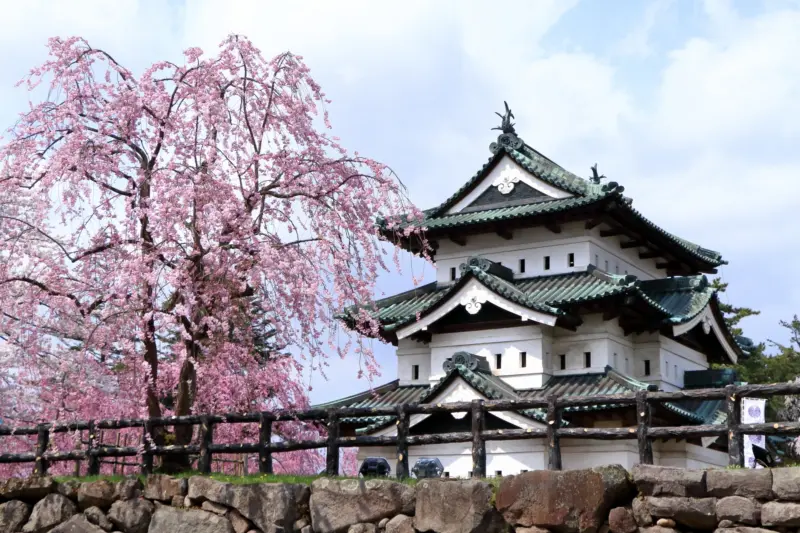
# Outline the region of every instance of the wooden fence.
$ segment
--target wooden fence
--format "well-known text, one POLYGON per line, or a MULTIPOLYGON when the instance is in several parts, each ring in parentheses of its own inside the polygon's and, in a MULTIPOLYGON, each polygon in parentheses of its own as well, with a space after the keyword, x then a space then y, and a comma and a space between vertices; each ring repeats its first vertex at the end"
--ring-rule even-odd
POLYGON ((486 441, 526 439, 546 439, 549 469, 561 469, 560 438, 575 438, 608 440, 637 439, 640 463, 653 464, 652 439, 693 438, 728 435, 729 464, 741 466, 743 462, 742 437, 746 434, 779 435, 800 435, 800 422, 740 424, 741 398, 769 398, 775 396, 800 394, 800 383, 730 386, 723 388, 660 392, 640 391, 634 394, 567 397, 514 401, 475 401, 440 404, 409 404, 392 407, 319 409, 218 415, 203 415, 146 419, 103 420, 62 424, 41 424, 35 427, 19 428, 0 427, 0 463, 34 463, 34 474, 45 474, 50 464, 57 461, 88 461, 88 475, 99 474, 101 458, 140 457, 140 471, 145 474, 153 472, 153 457, 167 455, 198 456, 198 471, 210 473, 213 454, 258 454, 260 473, 273 473, 272 458, 274 453, 312 449, 327 448, 326 475, 339 474, 339 449, 345 447, 396 446, 397 478, 409 477, 408 446, 431 444, 472 442, 473 477, 486 477, 486 441), (727 413, 727 424, 657 427, 651 426, 651 408, 655 404, 682 400, 724 400, 727 413), (599 406, 606 404, 636 406, 637 426, 621 428, 561 427, 561 413, 566 408, 599 406), (471 412, 471 431, 420 435, 409 435, 409 419, 412 414, 471 412), (526 409, 546 409, 546 425, 542 428, 486 430, 484 422, 486 412, 517 411, 526 409), (340 420, 344 418, 377 416, 397 416, 397 436, 340 436, 340 420), (327 426, 327 439, 306 441, 273 441, 272 429, 275 421, 320 421, 327 426), (214 427, 219 424, 259 423, 259 442, 234 444, 217 444, 213 442, 214 427), (198 444, 154 446, 150 437, 155 427, 200 425, 198 444), (54 433, 88 430, 88 446, 84 449, 68 452, 48 452, 50 435, 54 433), (104 445, 97 442, 97 431, 142 428, 142 452, 137 447, 104 445), (2 439, 11 435, 37 435, 35 452, 19 454, 2 453, 2 439))

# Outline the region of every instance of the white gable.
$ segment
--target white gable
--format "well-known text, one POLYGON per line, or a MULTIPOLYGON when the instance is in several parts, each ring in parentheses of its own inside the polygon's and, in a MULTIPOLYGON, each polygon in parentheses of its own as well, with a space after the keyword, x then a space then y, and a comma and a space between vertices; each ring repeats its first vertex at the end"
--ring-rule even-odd
POLYGON ((469 313, 476 314, 481 308, 484 303, 489 302, 509 312, 520 316, 523 321, 529 320, 550 326, 555 325, 557 317, 552 315, 531 310, 504 298, 489 290, 473 278, 456 293, 449 296, 447 301, 432 313, 398 330, 396 334, 398 339, 403 339, 418 331, 428 329, 426 328, 460 305, 464 306, 469 313))
POLYGON ((524 183, 534 189, 554 199, 560 199, 572 197, 573 195, 549 184, 539 179, 518 164, 506 154, 472 191, 449 209, 446 214, 458 213, 468 207, 490 187, 496 187, 503 194, 509 194, 514 188, 517 183, 524 183))
MULTIPOLYGON (((459 375, 446 387, 433 398, 424 402, 430 404, 442 404, 458 402, 469 402, 476 399, 488 400, 485 396, 476 390, 459 375)), ((521 429, 538 428, 544 427, 544 425, 516 413, 510 412, 500 412, 492 411, 490 414, 521 429)), ((379 436, 392 436, 397 434, 396 424, 374 433, 379 436)), ((431 415, 426 414, 418 414, 410 416, 409 425, 411 428, 431 415)), ((467 411, 450 415, 460 419, 468 415, 467 411)))
POLYGON ((673 335, 677 337, 686 333, 698 326, 701 326, 704 333, 709 334, 713 331, 719 342, 733 363, 736 363, 738 359, 737 353, 728 341, 724 334, 725 326, 717 321, 712 311, 711 306, 707 304, 703 311, 697 314, 693 319, 686 323, 673 326, 673 335))

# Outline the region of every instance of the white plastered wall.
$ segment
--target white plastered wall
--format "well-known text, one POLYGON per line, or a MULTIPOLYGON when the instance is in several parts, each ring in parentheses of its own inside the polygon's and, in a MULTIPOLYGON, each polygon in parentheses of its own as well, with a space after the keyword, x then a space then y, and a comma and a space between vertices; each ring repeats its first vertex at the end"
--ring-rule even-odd
POLYGON ((397 376, 401 386, 406 385, 419 385, 428 383, 431 372, 431 351, 429 346, 422 342, 417 341, 410 338, 400 339, 396 350, 397 358, 397 376), (413 380, 412 370, 414 365, 419 365, 419 376, 417 380, 413 380))
POLYGON ((657 259, 640 259, 638 249, 621 249, 620 242, 627 241, 627 237, 601 237, 599 228, 587 229, 582 221, 561 225, 562 232, 557 234, 543 227, 537 227, 514 230, 512 240, 507 240, 494 233, 486 233, 467 237, 465 246, 445 239, 441 240, 436 255, 437 283, 451 283, 451 268, 455 268, 456 276, 460 275, 459 266, 470 257, 479 255, 500 263, 510 268, 518 278, 582 271, 590 264, 610 273, 619 275, 632 274, 643 280, 666 277, 666 270, 656 268, 657 259), (520 259, 525 259, 525 273, 520 273, 520 259), (544 257, 549 257, 549 270, 544 269, 544 257), (569 265, 569 253, 574 254, 574 266, 569 265))
POLYGON ((549 374, 544 365, 550 351, 552 327, 532 324, 518 327, 439 334, 433 335, 430 343, 431 357, 431 382, 439 381, 445 374, 443 367, 444 361, 458 351, 465 351, 485 357, 489 362, 493 374, 501 377, 508 383, 517 388, 533 388, 542 386, 549 374), (502 354, 500 370, 496 368, 496 354, 502 354), (526 366, 522 367, 521 351, 526 353, 525 360, 526 366))
MULTIPOLYGON (((578 439, 561 439, 562 466, 564 470, 579 469, 614 464, 619 464, 628 469, 639 463, 636 440, 609 441, 578 439)), ((515 475, 525 471, 547 469, 547 456, 543 440, 487 441, 487 459, 486 470, 487 476, 492 477, 499 471, 503 475, 515 475)), ((698 469, 709 468, 724 468, 729 461, 726 453, 683 442, 654 442, 654 462, 659 465, 698 469)), ((439 459, 450 477, 467 477, 473 468, 470 444, 448 444, 413 446, 409 448, 409 467, 413 468, 416 461, 423 457, 439 459)), ((392 475, 396 472, 395 448, 387 447, 360 449, 358 455, 359 464, 367 457, 384 457, 392 467, 392 475)))
POLYGON ((575 332, 557 328, 554 333, 551 359, 553 375, 570 375, 602 372, 606 365, 610 365, 620 372, 628 374, 633 371, 635 365, 634 358, 634 346, 630 337, 625 335, 623 330, 619 326, 617 320, 603 321, 601 314, 592 314, 583 316, 584 322, 575 332), (566 369, 560 370, 560 355, 566 355, 566 369), (591 355, 591 367, 585 367, 585 355, 588 351, 591 355), (624 370, 626 360, 628 371, 624 370))

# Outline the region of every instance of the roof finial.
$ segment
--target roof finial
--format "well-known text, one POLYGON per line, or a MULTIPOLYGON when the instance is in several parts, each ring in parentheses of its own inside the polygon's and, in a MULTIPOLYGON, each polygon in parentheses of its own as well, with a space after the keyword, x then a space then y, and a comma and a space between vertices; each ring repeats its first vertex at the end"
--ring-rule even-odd
POLYGON ((501 119, 501 126, 492 128, 494 130, 500 130, 504 133, 509 134, 516 134, 514 126, 514 123, 511 122, 511 119, 515 118, 508 105, 506 101, 504 101, 505 109, 505 114, 496 113, 501 119))
POLYGON ((598 172, 598 166, 596 162, 592 167, 590 167, 593 173, 593 176, 589 178, 590 183, 598 184, 600 183, 602 179, 606 179, 606 175, 600 175, 598 172))

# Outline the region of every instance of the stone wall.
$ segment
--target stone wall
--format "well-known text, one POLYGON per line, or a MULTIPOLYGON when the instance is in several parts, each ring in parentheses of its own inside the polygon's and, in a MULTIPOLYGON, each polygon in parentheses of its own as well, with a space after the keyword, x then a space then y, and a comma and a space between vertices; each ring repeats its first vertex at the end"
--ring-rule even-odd
POLYGON ((723 533, 800 533, 800 468, 765 470, 694 470, 638 465, 629 473, 619 465, 572 471, 536 471, 503 478, 498 487, 476 480, 422 480, 413 485, 378 479, 360 480, 319 478, 311 484, 230 484, 199 476, 182 479, 159 475, 120 481, 58 482, 48 477, 0 480, 0 533, 279 533, 510 533, 665 533, 699 531, 723 533))

